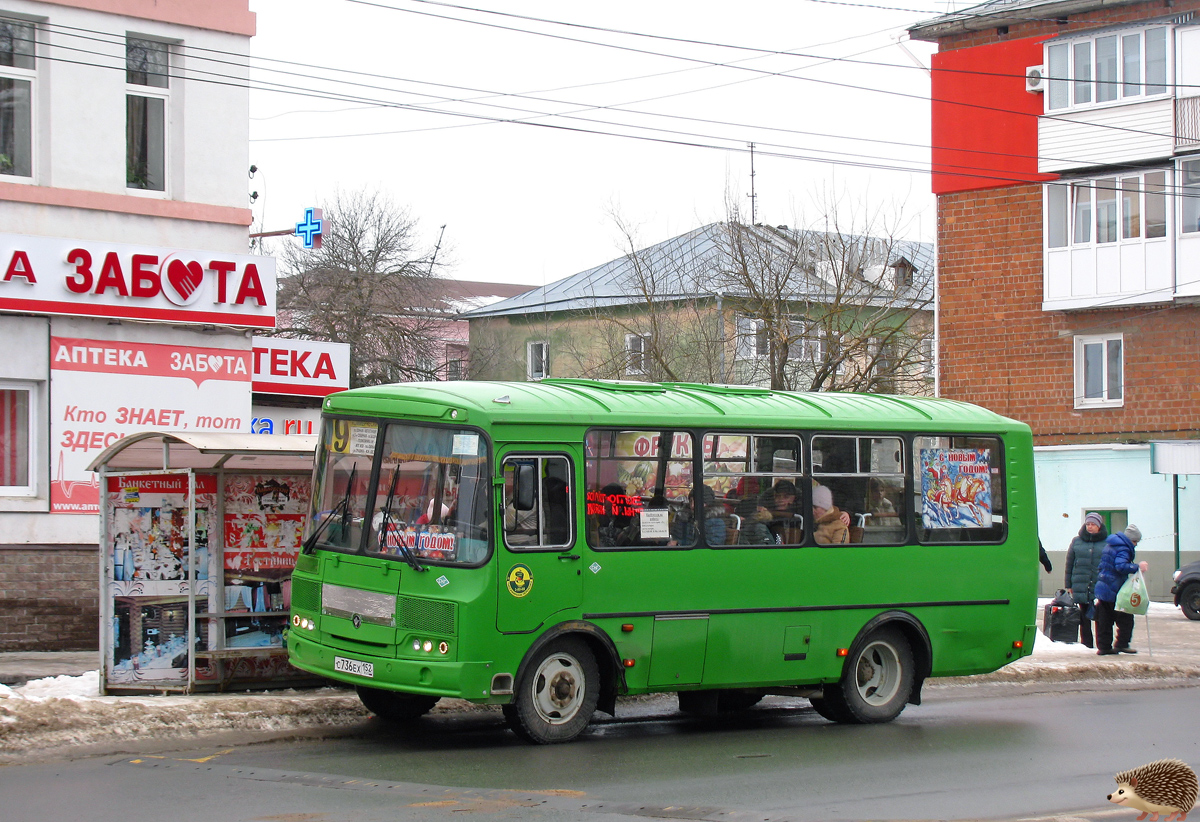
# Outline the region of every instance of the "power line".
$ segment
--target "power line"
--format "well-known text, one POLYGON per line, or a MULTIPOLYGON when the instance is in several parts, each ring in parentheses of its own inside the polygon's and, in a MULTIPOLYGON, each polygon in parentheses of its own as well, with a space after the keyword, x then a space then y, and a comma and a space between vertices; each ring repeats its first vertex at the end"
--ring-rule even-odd
MULTIPOLYGON (((259 80, 254 81, 240 76, 235 77, 237 82, 229 85, 237 85, 251 89, 295 94, 329 100, 359 102, 371 107, 396 108, 431 114, 441 114, 445 116, 465 117, 481 122, 507 123, 546 126, 544 123, 533 123, 512 118, 491 117, 461 112, 448 111, 444 109, 425 107, 370 98, 355 97, 339 92, 319 92, 290 85, 259 80)), ((561 117, 568 119, 581 119, 585 122, 594 123, 625 129, 631 128, 702 139, 732 142, 741 142, 743 137, 724 137, 665 129, 628 123, 620 123, 575 117, 568 113, 554 112, 533 112, 528 109, 515 109, 536 118, 561 117)), ((354 83, 279 69, 267 68, 258 70, 339 84, 365 88, 392 93, 415 94, 425 97, 436 97, 432 95, 363 83, 354 83)), ((403 82, 415 82, 430 85, 424 81, 416 81, 342 69, 316 66, 288 61, 269 60, 275 62, 304 67, 403 82)), ((704 122, 703 118, 689 118, 673 115, 624 109, 617 106, 585 106, 584 110, 606 109, 639 116, 666 117, 704 122)), ((987 177, 989 172, 996 172, 995 168, 953 165, 948 167, 960 170, 964 176, 987 177)), ((101 34, 109 38, 104 40, 95 37, 85 38, 111 45, 123 44, 123 38, 117 35, 72 27, 60 27, 74 31, 87 31, 94 34, 101 34)), ((792 151, 807 151, 827 155, 838 155, 847 153, 832 150, 811 148, 803 149, 799 147, 775 143, 771 146, 792 151)), ((502 97, 514 97, 559 105, 585 105, 567 101, 539 98, 532 98, 522 95, 509 95, 493 92, 487 93, 502 97)), ((817 162, 827 162, 835 164, 840 162, 827 157, 793 155, 777 152, 775 156, 817 162)), ((627 135, 615 132, 593 129, 568 128, 568 130, 611 136, 645 139, 639 135, 627 135)), ((877 164, 864 164, 868 167, 889 168, 896 171, 927 173, 926 169, 907 166, 881 166, 877 164)), ((721 124, 739 128, 752 128, 785 131, 766 126, 750 125, 739 123, 721 123, 721 121, 711 121, 710 124, 721 124)), ((239 69, 252 70, 245 62, 232 63, 208 57, 197 58, 218 64, 233 65, 239 69)), ((59 44, 57 47, 82 53, 118 59, 116 55, 102 53, 75 48, 59 44)), ((1029 112, 1016 112, 995 107, 984 107, 973 104, 964 104, 959 101, 943 101, 973 107, 986 108, 1029 116, 1039 116, 1029 112)), ((194 47, 192 49, 210 53, 234 54, 243 60, 249 60, 248 55, 194 47)), ((1023 178, 1014 178, 1006 172, 993 178, 1000 181, 1029 182, 1023 178)), ((215 72, 193 72, 192 74, 203 74, 228 80, 232 76, 215 72)), ((984 152, 976 150, 968 153, 1016 157, 1021 155, 1006 154, 998 152, 984 152)), ((866 89, 886 93, 899 94, 924 101, 924 97, 877 89, 866 89)), ((849 138, 838 135, 810 135, 823 136, 833 139, 853 139, 869 141, 870 138, 849 138)), ((768 72, 769 75, 786 77, 790 79, 810 80, 813 78, 799 78, 792 75, 768 72)), ((177 75, 182 79, 197 81, 204 81, 197 77, 189 75, 177 75)), ((1122 129, 1161 137, 1166 135, 1130 129, 1122 129)), ((699 146, 689 141, 666 141, 682 144, 699 146)), ((439 97, 437 102, 461 102, 439 97)), ((339 135, 326 135, 315 139, 332 139, 339 135)), ((1063 162, 1085 162, 1081 159, 1073 158, 1063 162)), ((867 88, 846 84, 837 84, 852 88, 867 88)), ((478 93, 486 90, 480 89, 464 89, 478 93)), ((113 65, 106 68, 123 69, 123 66, 113 65)), ((868 155, 865 159, 892 159, 873 157, 868 155)), ((268 141, 272 138, 260 138, 255 141, 268 141)), ((499 106, 504 109, 513 110, 510 106, 499 106)), ((723 148, 720 146, 706 146, 710 148, 723 148)), ((857 163, 849 163, 849 165, 864 165, 857 163)), ((446 84, 431 84, 446 87, 446 84)), ((938 167, 946 167, 943 163, 938 167)))

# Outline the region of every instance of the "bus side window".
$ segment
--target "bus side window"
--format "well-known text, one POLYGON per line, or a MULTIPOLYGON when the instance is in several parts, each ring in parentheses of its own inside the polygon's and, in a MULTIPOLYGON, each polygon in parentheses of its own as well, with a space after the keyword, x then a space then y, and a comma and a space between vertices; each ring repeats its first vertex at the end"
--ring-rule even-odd
POLYGON ((824 534, 841 532, 832 519, 849 519, 847 541, 851 543, 876 544, 901 544, 907 540, 906 508, 903 503, 905 478, 902 440, 897 437, 866 437, 839 435, 819 435, 812 438, 812 458, 815 495, 818 485, 827 488, 830 494, 821 493, 822 499, 828 499, 837 512, 824 513, 814 525, 817 543, 830 541, 824 534))
POLYGON ((567 547, 573 543, 572 512, 569 478, 570 468, 568 460, 562 457, 521 456, 507 458, 503 465, 504 490, 503 503, 505 544, 511 547, 525 549, 567 547))
POLYGON ((1005 480, 1003 456, 1000 439, 991 437, 943 436, 919 436, 914 438, 913 473, 914 514, 918 524, 920 542, 988 542, 1002 540, 1005 535, 1005 480))

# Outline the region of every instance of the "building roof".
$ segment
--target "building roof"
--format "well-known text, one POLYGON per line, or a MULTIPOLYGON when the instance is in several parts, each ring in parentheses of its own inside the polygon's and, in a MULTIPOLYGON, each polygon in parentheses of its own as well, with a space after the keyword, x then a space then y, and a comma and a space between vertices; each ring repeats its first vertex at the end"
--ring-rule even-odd
MULTIPOLYGON (((468 319, 603 308, 644 303, 647 295, 628 286, 632 279, 650 288, 653 298, 661 301, 680 300, 706 296, 739 296, 737 290, 729 288, 721 275, 725 256, 723 236, 729 229, 725 223, 712 223, 698 228, 636 252, 485 307, 465 312, 461 316, 468 319)), ((933 244, 898 240, 892 245, 889 266, 907 261, 916 272, 928 275, 921 278, 922 286, 914 297, 927 298, 932 295, 933 244)), ((759 241, 783 246, 798 239, 801 233, 784 227, 742 227, 756 234, 759 241)), ((794 295, 796 300, 818 299, 829 291, 828 283, 816 276, 809 276, 806 288, 799 289, 794 295)))
POLYGON ((908 29, 910 37, 917 40, 935 41, 948 35, 1039 20, 1055 19, 1103 8, 1110 8, 1147 2, 1145 0, 992 0, 958 11, 950 12, 916 24, 908 29))
POLYGON ((456 313, 483 307, 516 296, 532 289, 534 287, 526 284, 502 283, 446 279, 438 281, 441 289, 440 298, 456 313))

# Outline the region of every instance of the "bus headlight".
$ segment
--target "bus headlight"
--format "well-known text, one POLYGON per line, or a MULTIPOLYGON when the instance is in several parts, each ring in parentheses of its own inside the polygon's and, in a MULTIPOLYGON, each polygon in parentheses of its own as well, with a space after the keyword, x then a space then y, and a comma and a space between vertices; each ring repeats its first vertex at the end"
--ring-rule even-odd
POLYGON ((429 640, 425 640, 422 647, 425 652, 430 652, 433 648, 433 643, 429 640))

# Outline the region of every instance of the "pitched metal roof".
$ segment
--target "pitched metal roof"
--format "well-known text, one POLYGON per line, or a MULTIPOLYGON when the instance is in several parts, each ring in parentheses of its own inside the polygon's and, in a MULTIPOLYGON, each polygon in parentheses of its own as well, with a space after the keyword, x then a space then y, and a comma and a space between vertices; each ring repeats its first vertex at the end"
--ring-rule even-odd
MULTIPOLYGON (((649 284, 654 300, 665 301, 689 299, 699 296, 739 296, 738 290, 729 288, 722 274, 726 252, 723 238, 729 229, 725 223, 712 223, 641 250, 497 303, 459 314, 465 319, 499 316, 514 316, 600 308, 643 303, 648 295, 629 289, 630 278, 636 276, 639 266, 652 273, 638 279, 639 284, 649 284)), ((906 260, 922 276, 920 285, 911 296, 914 300, 931 298, 934 248, 930 243, 898 241, 892 244, 890 266, 906 260)), ((743 226, 742 230, 755 233, 757 241, 785 246, 803 234, 783 227, 743 226)), ((793 299, 819 301, 822 294, 830 293, 828 284, 815 275, 809 275, 806 289, 797 290, 793 299)))
POLYGON ((908 29, 910 37, 917 40, 934 41, 953 34, 1038 20, 1055 19, 1099 9, 1142 3, 1147 0, 991 0, 961 10, 950 12, 916 24, 908 29))

